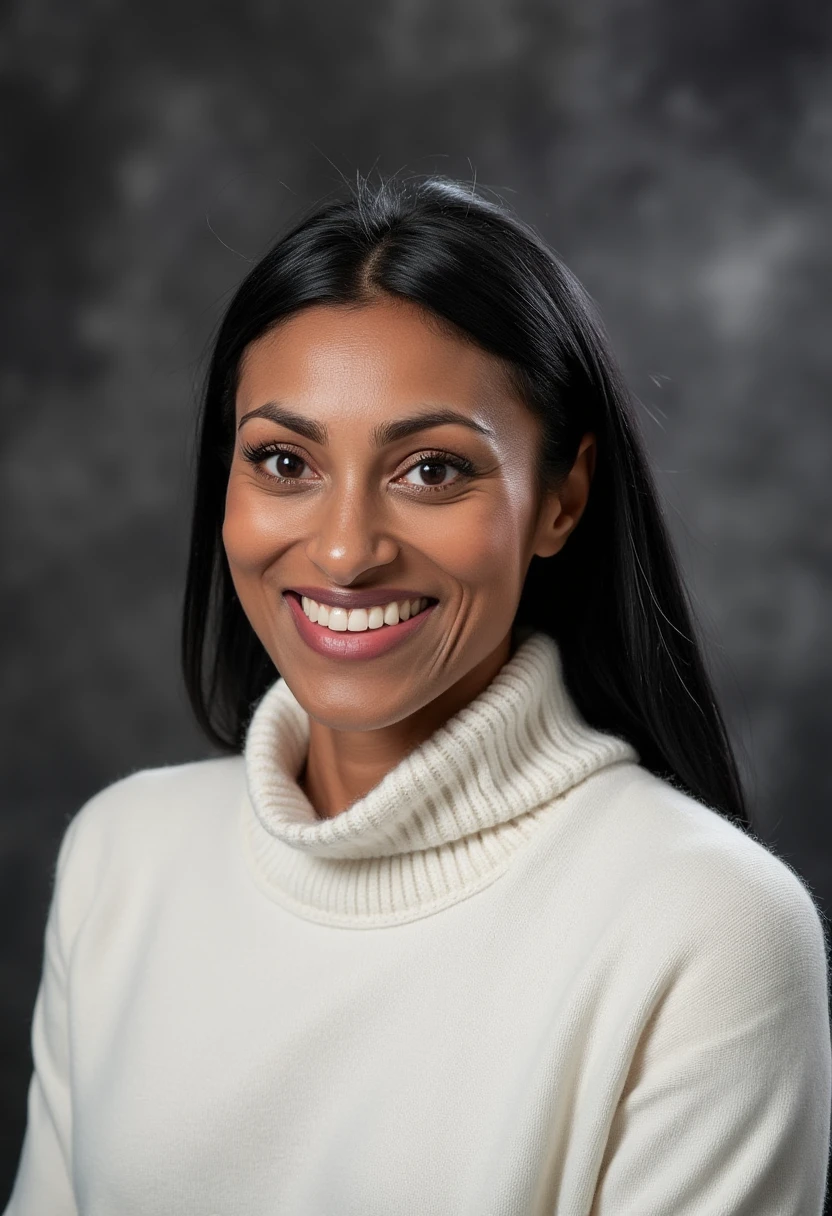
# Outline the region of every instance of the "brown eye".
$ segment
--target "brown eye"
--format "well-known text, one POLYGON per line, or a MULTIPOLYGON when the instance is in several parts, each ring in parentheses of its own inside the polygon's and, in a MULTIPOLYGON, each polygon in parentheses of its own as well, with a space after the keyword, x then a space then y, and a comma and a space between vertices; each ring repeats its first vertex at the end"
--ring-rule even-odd
POLYGON ((469 468, 460 460, 441 459, 437 457, 424 458, 410 468, 404 476, 404 480, 416 488, 426 489, 437 488, 447 488, 459 481, 464 481, 469 474, 469 468), (414 475, 418 476, 419 480, 410 480, 414 475), (451 477, 446 476, 450 469, 451 477))
POLYGON ((244 459, 252 465, 260 476, 279 484, 289 481, 308 480, 309 478, 299 476, 300 471, 309 467, 305 459, 297 453, 286 447, 272 442, 253 446, 242 444, 241 451, 244 459), (276 469, 267 467, 276 462, 276 469))
POLYGON ((294 479, 299 471, 305 466, 305 461, 293 453, 288 451, 283 451, 270 458, 276 462, 275 469, 276 475, 283 476, 294 479))
POLYGON ((417 469, 419 474, 428 485, 440 485, 444 480, 445 476, 445 472, 450 466, 440 461, 425 461, 418 464, 417 469))

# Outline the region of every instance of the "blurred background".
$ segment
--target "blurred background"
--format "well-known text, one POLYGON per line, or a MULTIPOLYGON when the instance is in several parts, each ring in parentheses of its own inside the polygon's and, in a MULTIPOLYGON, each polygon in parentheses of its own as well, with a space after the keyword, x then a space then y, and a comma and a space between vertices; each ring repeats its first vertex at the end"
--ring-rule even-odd
POLYGON ((10 1189, 23 1135, 31 1061, 29 1036, 57 847, 70 818, 93 793, 133 770, 213 755, 190 720, 178 669, 178 616, 185 569, 196 392, 211 331, 247 268, 299 212, 358 173, 440 172, 494 189, 551 243, 597 299, 633 390, 748 788, 757 831, 804 879, 828 914, 832 900, 831 794, 832 640, 827 626, 832 575, 832 300, 832 94, 830 6, 808 0, 407 0, 301 3, 296 0, 143 0, 19 0, 6 6, 2 44, 2 477, 2 814, 0 824, 0 1202, 10 1189))

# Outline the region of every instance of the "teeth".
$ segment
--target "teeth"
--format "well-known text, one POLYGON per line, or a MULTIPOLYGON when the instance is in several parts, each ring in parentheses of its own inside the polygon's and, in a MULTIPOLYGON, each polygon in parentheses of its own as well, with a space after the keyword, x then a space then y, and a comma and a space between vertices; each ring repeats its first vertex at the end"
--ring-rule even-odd
POLYGON ((328 629, 335 631, 346 631, 348 622, 348 613, 344 608, 336 607, 330 607, 328 623, 328 629))
POLYGON ((348 610, 319 603, 303 595, 301 602, 304 613, 310 620, 335 631, 361 632, 380 628, 384 625, 392 625, 406 620, 424 610, 428 602, 426 597, 418 597, 411 600, 395 601, 382 606, 348 610))

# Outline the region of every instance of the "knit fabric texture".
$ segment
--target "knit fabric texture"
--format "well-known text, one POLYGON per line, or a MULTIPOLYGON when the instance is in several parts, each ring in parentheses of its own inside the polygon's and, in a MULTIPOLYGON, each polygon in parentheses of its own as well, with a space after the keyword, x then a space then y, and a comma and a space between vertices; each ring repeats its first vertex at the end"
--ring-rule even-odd
POLYGON ((643 767, 628 742, 590 729, 567 694, 558 646, 543 633, 528 633, 488 687, 408 755, 368 793, 332 819, 319 819, 299 786, 310 722, 282 679, 269 688, 250 722, 244 754, 138 771, 99 791, 73 816, 60 843, 32 1024, 33 1067, 19 1168, 5 1216, 710 1216, 822 1216, 832 1097, 827 953, 822 917, 806 884, 772 849, 643 767))
POLYGON ((406 922, 436 912, 482 889, 498 877, 556 801, 591 774, 615 762, 639 759, 629 743, 586 726, 565 687, 557 645, 540 631, 522 639, 511 659, 482 693, 406 756, 375 788, 332 819, 320 820, 296 781, 309 749, 309 719, 283 679, 277 681, 259 704, 248 729, 245 757, 249 798, 243 807, 245 839, 257 878, 274 898, 299 914, 324 924, 373 927, 406 922))

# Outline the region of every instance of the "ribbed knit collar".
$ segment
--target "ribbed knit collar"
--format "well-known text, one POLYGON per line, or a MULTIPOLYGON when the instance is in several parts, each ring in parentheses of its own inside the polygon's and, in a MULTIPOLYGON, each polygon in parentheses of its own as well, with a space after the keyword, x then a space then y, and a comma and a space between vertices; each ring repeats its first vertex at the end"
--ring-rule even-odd
POLYGON ((618 761, 639 759, 628 742, 590 728, 582 719, 565 687, 558 646, 547 634, 525 630, 513 655, 481 693, 402 759, 372 790, 332 818, 320 820, 297 781, 308 752, 310 719, 281 677, 260 700, 248 728, 244 751, 247 792, 241 810, 246 856, 259 886, 276 901, 303 918, 332 926, 373 928, 415 920, 460 901, 489 885, 506 869, 516 849, 532 835, 551 803, 595 771, 618 761))

